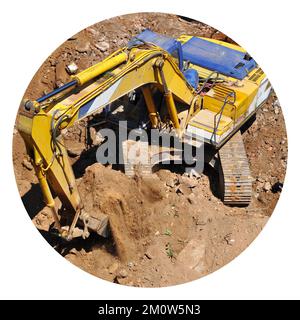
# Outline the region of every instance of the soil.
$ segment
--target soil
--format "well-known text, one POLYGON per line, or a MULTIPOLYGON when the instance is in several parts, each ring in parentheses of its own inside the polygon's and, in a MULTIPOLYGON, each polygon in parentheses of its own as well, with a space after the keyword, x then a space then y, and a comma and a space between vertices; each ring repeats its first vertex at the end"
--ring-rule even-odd
MULTIPOLYGON (((285 174, 287 162, 287 139, 282 111, 277 96, 273 92, 266 104, 258 113, 256 119, 249 128, 244 128, 243 136, 253 178, 253 199, 249 207, 230 207, 223 204, 214 191, 217 178, 216 173, 208 167, 200 177, 190 177, 174 168, 162 168, 151 177, 145 178, 137 176, 133 178, 128 177, 122 172, 97 163, 93 153, 85 151, 85 121, 80 122, 63 133, 70 154, 80 193, 87 212, 101 212, 109 215, 112 234, 107 240, 93 233, 87 240, 77 239, 67 243, 59 239, 49 231, 53 221, 50 211, 44 204, 38 182, 19 133, 15 130, 13 140, 13 160, 17 185, 25 207, 32 221, 49 243, 69 261, 84 270, 100 278, 120 284, 142 287, 157 287, 177 284, 193 280, 212 272, 226 264, 240 254, 258 235, 269 219, 279 198, 285 174)), ((176 37, 182 34, 188 34, 209 37, 231 42, 232 40, 218 31, 201 23, 173 15, 144 13, 119 17, 104 21, 87 28, 70 38, 51 54, 35 75, 25 94, 26 98, 34 99, 50 91, 70 79, 64 67, 73 61, 82 70, 97 62, 124 44, 134 35, 149 27, 154 31, 176 37)))

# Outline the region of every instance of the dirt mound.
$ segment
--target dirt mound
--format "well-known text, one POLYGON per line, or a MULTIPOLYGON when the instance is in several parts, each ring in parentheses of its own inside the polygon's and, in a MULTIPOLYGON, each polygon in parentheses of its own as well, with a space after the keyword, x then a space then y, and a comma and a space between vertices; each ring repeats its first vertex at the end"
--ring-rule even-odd
POLYGON ((159 189, 160 185, 154 186, 150 186, 152 192, 147 192, 145 197, 145 190, 148 184, 141 186, 139 179, 130 179, 119 171, 114 171, 105 167, 98 163, 96 163, 86 169, 86 172, 79 185, 79 190, 81 194, 86 211, 96 218, 98 213, 105 214, 109 216, 111 230, 116 244, 118 255, 122 261, 126 261, 135 256, 141 246, 141 239, 147 237, 150 231, 146 221, 147 212, 146 208, 149 207, 152 201, 158 201, 162 196, 159 189))
MULTIPOLYGON (((175 209, 178 202, 178 196, 176 192, 169 192, 170 176, 178 182, 178 177, 166 170, 161 170, 160 175, 160 179, 155 175, 151 178, 145 178, 137 176, 133 178, 129 178, 119 171, 115 171, 105 167, 98 163, 96 163, 87 168, 85 173, 79 184, 79 190, 83 200, 85 210, 95 217, 100 214, 105 214, 109 216, 110 225, 117 251, 118 257, 125 262, 139 255, 143 255, 144 248, 149 244, 147 239, 162 230, 167 234, 172 232, 169 229, 177 230, 178 235, 183 238, 187 237, 189 230, 185 226, 184 219, 180 218, 175 209), (165 216, 174 215, 176 222, 172 222, 169 226, 165 216), (176 225, 180 226, 178 231, 176 225)), ((182 246, 174 243, 172 247, 175 253, 179 252, 182 246)), ((181 188, 189 188, 187 184, 182 184, 181 188)), ((185 210, 190 210, 189 205, 185 210)))

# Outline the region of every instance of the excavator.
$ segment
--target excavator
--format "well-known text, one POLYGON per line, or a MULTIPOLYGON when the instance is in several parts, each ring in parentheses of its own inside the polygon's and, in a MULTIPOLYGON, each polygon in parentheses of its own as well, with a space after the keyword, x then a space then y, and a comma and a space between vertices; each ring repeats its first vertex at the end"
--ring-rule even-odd
MULTIPOLYGON (((17 123, 17 127, 25 143, 27 152, 33 164, 46 204, 51 210, 54 220, 54 225, 60 236, 68 240, 78 237, 87 238, 92 231, 106 237, 109 227, 109 216, 96 217, 90 212, 85 211, 76 183, 74 174, 63 139, 62 131, 73 126, 76 122, 106 111, 108 107, 123 97, 132 96, 133 91, 139 99, 138 110, 148 121, 143 121, 143 128, 170 133, 184 144, 197 148, 199 142, 205 145, 205 161, 218 170, 220 179, 219 183, 222 200, 227 205, 247 206, 251 200, 252 179, 240 129, 255 117, 256 112, 264 105, 272 90, 271 85, 263 71, 246 51, 238 45, 202 37, 183 35, 176 39, 146 29, 131 39, 125 47, 119 49, 100 62, 82 71, 71 76, 71 81, 34 100, 24 99, 21 104, 17 123), (62 204, 62 210, 56 210, 54 199, 57 195, 62 204), (68 215, 67 223, 62 221, 60 212, 68 215)), ((125 163, 125 173, 131 174, 130 164, 125 163)), ((137 120, 133 125, 137 128, 142 124, 137 120)))

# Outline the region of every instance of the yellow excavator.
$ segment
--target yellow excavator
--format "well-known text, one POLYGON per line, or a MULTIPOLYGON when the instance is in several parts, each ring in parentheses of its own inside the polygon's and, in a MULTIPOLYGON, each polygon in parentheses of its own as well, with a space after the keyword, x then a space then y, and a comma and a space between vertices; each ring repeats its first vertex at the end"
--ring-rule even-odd
MULTIPOLYGON (((62 237, 69 239, 79 236, 86 238, 92 230, 105 237, 109 223, 109 217, 95 217, 84 209, 62 136, 62 130, 71 127, 78 121, 105 110, 117 100, 134 92, 140 97, 140 110, 149 121, 143 122, 144 128, 170 133, 183 143, 196 148, 200 142, 206 146, 205 161, 211 163, 219 170, 221 195, 225 204, 234 205, 248 205, 251 200, 251 176, 247 158, 240 131, 241 127, 253 118, 258 110, 266 101, 271 91, 271 86, 263 71, 246 51, 237 45, 200 37, 183 35, 176 39, 155 33, 147 29, 130 40, 126 46, 116 51, 104 60, 73 76, 71 81, 34 101, 24 99, 22 103, 17 122, 18 129, 25 142, 27 151, 33 163, 46 204, 52 211, 56 228, 62 237), (62 221, 55 207, 54 196, 59 198, 65 211, 70 218, 68 225, 62 225, 62 221)), ((136 121, 133 126, 139 128, 140 122, 136 121)))

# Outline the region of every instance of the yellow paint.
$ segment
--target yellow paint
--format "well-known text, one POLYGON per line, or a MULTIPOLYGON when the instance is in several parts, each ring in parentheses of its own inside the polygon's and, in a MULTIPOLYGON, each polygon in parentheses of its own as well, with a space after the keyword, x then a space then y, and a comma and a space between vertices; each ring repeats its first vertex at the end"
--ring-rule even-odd
POLYGON ((98 76, 104 73, 126 61, 128 57, 126 53, 124 52, 123 52, 113 57, 105 61, 106 62, 101 62, 90 67, 74 76, 73 75, 73 79, 76 79, 79 84, 82 85, 93 79, 98 76))
POLYGON ((145 86, 141 88, 144 96, 147 107, 148 108, 149 118, 151 122, 152 126, 152 128, 157 128, 158 122, 157 110, 154 102, 150 88, 147 86, 145 86))
POLYGON ((180 127, 177 113, 176 108, 173 97, 172 93, 169 91, 165 93, 165 97, 168 110, 170 117, 175 129, 179 129, 180 127))
POLYGON ((202 129, 211 133, 215 132, 214 131, 214 127, 215 123, 220 120, 217 131, 216 132, 217 135, 221 135, 223 134, 229 129, 233 122, 231 118, 224 115, 216 115, 216 113, 209 111, 211 110, 206 109, 205 110, 201 110, 193 117, 189 123, 189 125, 202 129))

